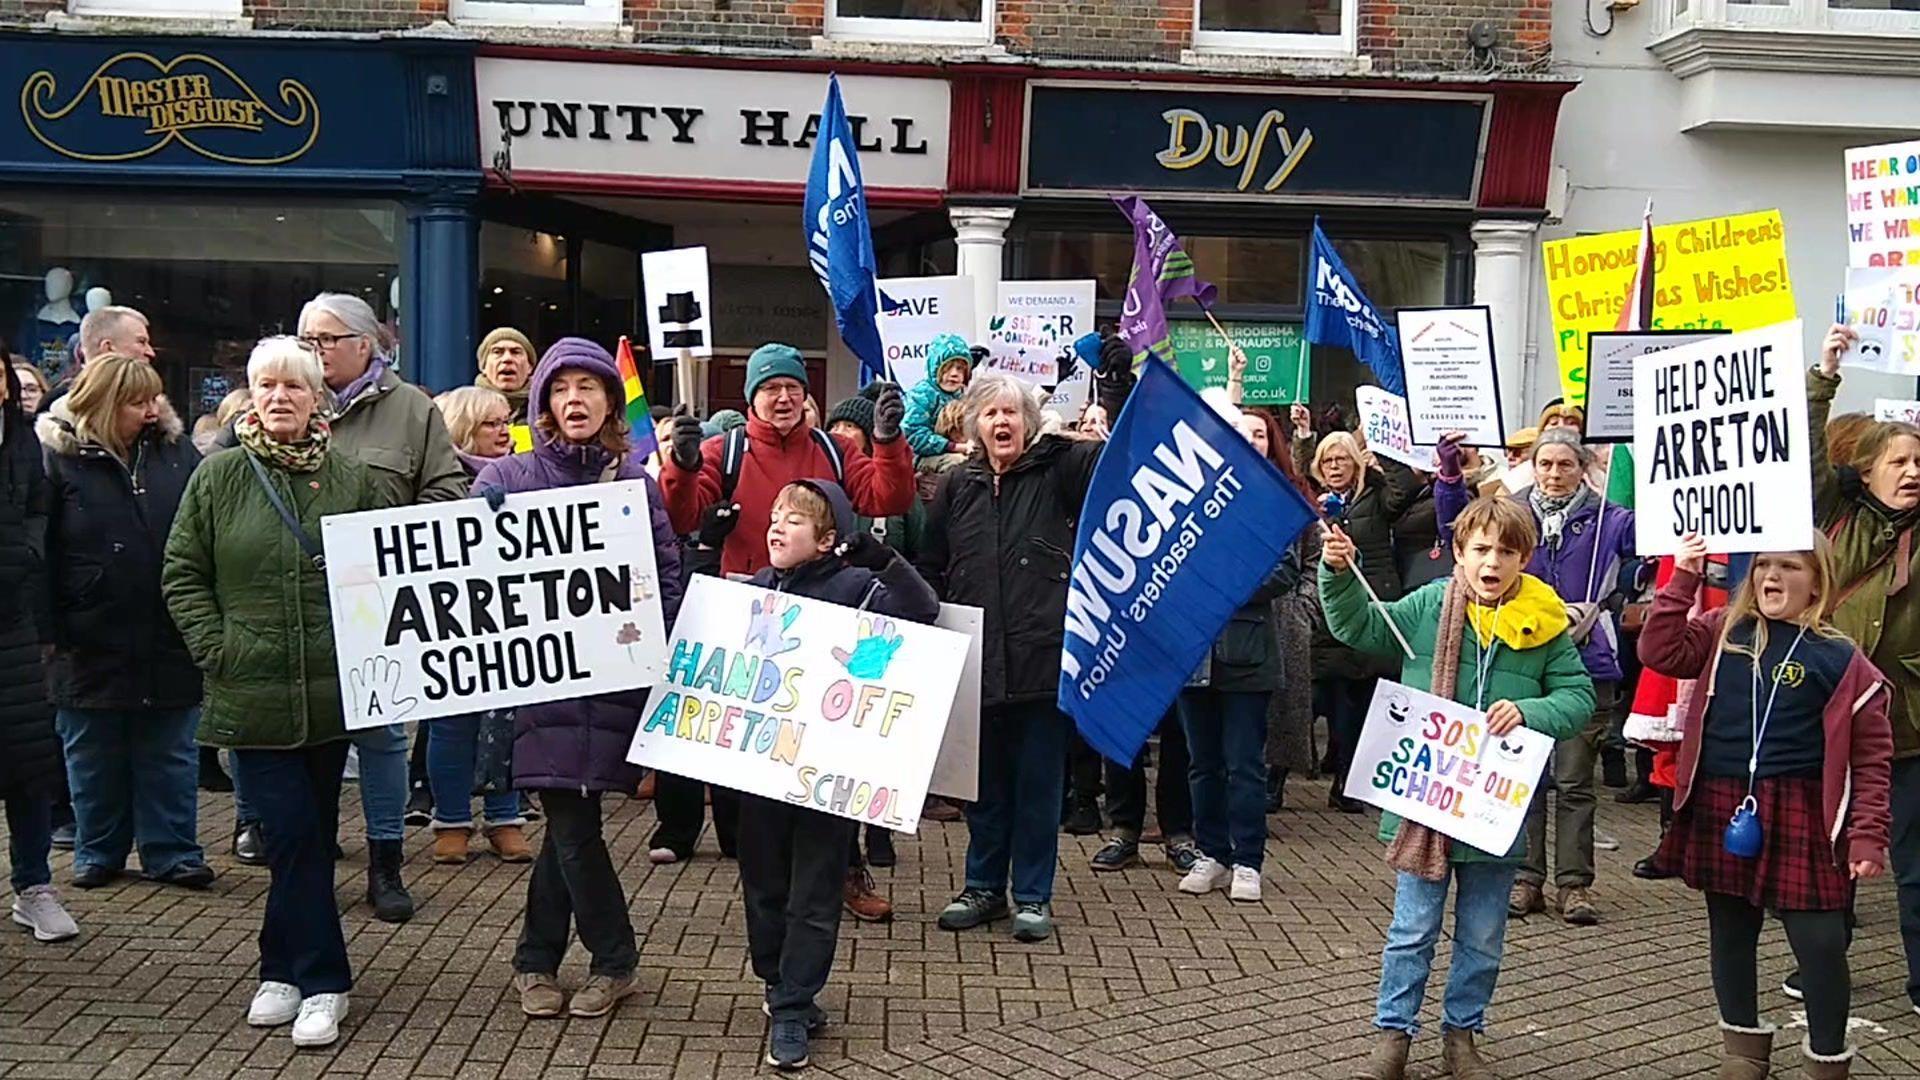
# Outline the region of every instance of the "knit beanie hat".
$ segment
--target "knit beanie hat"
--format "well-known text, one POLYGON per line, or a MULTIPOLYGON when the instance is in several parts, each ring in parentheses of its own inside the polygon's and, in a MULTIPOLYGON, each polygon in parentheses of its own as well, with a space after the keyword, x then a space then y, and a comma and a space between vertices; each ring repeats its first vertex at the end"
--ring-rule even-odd
POLYGON ((596 342, 580 337, 563 337, 550 346, 535 372, 531 384, 532 397, 529 419, 535 420, 548 409, 548 389, 555 376, 564 369, 584 370, 598 376, 606 386, 614 414, 624 415, 626 402, 624 384, 611 354, 596 342))
POLYGON ((823 421, 824 427, 831 428, 835 422, 844 420, 856 424, 870 439, 873 433, 875 414, 875 406, 873 402, 860 396, 854 396, 845 399, 833 406, 823 421))
POLYGON ((745 416, 739 410, 725 409, 714 413, 708 421, 721 433, 746 425, 745 416))
POLYGON ((495 345, 503 341, 511 341, 519 343, 527 355, 530 364, 535 362, 539 355, 533 344, 525 334, 512 327, 501 327, 488 332, 481 341, 476 354, 478 364, 484 370, 486 356, 495 345))
POLYGON ((747 360, 744 389, 746 398, 751 402, 761 384, 773 378, 785 377, 797 380, 803 387, 807 387, 809 380, 801 353, 792 346, 776 343, 767 343, 755 350, 747 360))

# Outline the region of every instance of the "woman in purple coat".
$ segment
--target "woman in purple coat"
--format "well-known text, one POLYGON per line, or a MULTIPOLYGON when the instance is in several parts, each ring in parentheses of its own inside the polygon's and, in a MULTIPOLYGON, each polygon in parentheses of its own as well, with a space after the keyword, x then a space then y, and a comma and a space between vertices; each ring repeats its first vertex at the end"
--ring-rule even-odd
MULTIPOLYGON (((1618 628, 1608 606, 1625 569, 1635 564, 1635 512, 1610 503, 1586 481, 1595 457, 1572 426, 1545 427, 1532 449, 1534 484, 1513 495, 1531 508, 1540 539, 1526 571, 1551 586, 1567 605, 1573 635, 1595 689, 1596 713, 1582 732, 1557 744, 1553 760, 1555 801, 1555 879, 1559 916, 1571 925, 1594 925, 1600 920, 1590 892, 1595 879, 1594 833, 1596 757, 1617 708, 1622 673, 1618 659, 1618 628)), ((1547 793, 1543 784, 1528 810, 1529 848, 1513 888, 1508 911, 1516 919, 1545 909, 1547 793)), ((1436 507, 1444 533, 1468 498, 1460 468, 1458 443, 1443 443, 1435 489, 1436 507)))
MULTIPOLYGON (((539 791, 548 824, 529 884, 523 928, 514 957, 515 983, 524 1013, 537 1017, 605 1015, 636 990, 637 947, 626 900, 602 834, 601 794, 635 791, 642 771, 625 760, 648 693, 637 690, 518 707, 512 766, 515 787, 539 791), (591 956, 589 980, 568 1002, 555 977, 568 943, 570 920, 591 956)), ((613 480, 643 480, 650 503, 658 581, 665 623, 674 622, 682 592, 678 550, 660 490, 630 446, 623 384, 611 355, 591 340, 562 337, 547 350, 532 379, 528 410, 534 415, 534 449, 486 464, 475 480, 474 491, 497 510, 511 494, 613 480)))

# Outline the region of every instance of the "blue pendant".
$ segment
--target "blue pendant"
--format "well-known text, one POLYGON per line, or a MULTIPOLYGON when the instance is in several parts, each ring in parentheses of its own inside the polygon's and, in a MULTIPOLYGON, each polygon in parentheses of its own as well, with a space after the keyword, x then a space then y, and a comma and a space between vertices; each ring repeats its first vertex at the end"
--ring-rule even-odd
POLYGON ((1752 859, 1758 857, 1763 845, 1763 829, 1755 811, 1758 806, 1752 797, 1748 796, 1732 816, 1724 832, 1723 845, 1727 853, 1737 858, 1752 859))

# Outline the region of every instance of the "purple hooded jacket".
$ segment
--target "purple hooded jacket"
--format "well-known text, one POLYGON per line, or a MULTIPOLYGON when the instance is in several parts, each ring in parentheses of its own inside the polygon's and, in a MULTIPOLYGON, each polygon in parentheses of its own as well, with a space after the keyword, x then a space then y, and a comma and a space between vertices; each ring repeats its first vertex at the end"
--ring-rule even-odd
MULTIPOLYGON (((516 788, 633 792, 644 771, 625 760, 649 692, 644 689, 518 707, 514 726, 513 775, 516 788)), ((553 343, 541 361, 530 383, 529 413, 534 425, 535 449, 492 461, 481 469, 472 489, 477 496, 492 488, 509 494, 597 482, 613 456, 596 444, 574 446, 542 434, 536 420, 548 412, 548 388, 562 369, 584 370, 600 377, 607 387, 615 416, 625 410, 623 385, 612 357, 593 341, 568 337, 553 343)), ((667 627, 675 621, 683 590, 677 540, 669 524, 663 493, 644 467, 643 455, 627 454, 613 478, 646 482, 663 614, 667 627)))
MULTIPOLYGON (((1598 493, 1566 521, 1558 547, 1538 544, 1525 570, 1548 585, 1567 603, 1598 602, 1615 592, 1623 570, 1635 566, 1635 512, 1608 502, 1598 493)), ((1601 614, 1579 650, 1590 677, 1597 681, 1619 681, 1623 676, 1617 657, 1618 629, 1612 614, 1601 614)), ((1453 521, 1471 500, 1463 478, 1438 476, 1434 485, 1436 515, 1442 536, 1451 542, 1453 521)), ((1541 517, 1524 490, 1512 496, 1528 508, 1538 529, 1541 517)))

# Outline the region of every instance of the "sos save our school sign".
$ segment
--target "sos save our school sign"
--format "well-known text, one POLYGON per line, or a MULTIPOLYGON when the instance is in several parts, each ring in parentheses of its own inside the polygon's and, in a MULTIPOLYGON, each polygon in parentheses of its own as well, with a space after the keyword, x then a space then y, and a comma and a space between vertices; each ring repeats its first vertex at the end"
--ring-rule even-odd
POLYGON ((1492 855, 1509 853, 1525 820, 1528 805, 1553 747, 1553 739, 1522 727, 1498 738, 1487 733, 1485 714, 1470 707, 1385 679, 1379 680, 1348 776, 1346 795, 1425 826, 1492 855))

